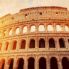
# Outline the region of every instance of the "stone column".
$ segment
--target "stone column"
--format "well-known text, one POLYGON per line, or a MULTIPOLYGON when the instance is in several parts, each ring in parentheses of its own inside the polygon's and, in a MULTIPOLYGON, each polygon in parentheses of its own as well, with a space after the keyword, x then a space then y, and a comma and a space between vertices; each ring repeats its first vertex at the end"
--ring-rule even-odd
POLYGON ((13 65, 13 69, 17 69, 18 65, 17 61, 19 60, 16 58, 15 57, 13 65))
POLYGON ((26 56, 24 59, 24 69, 28 69, 28 61, 26 56))
POLYGON ((49 69, 50 69, 50 61, 49 56, 46 60, 46 68, 49 69))
POLYGON ((20 44, 21 46, 19 38, 17 41, 16 50, 19 50, 20 48, 20 44))
POLYGON ((13 40, 10 40, 10 43, 9 50, 12 50, 13 46, 13 40))
POLYGON ((59 44, 58 38, 55 39, 55 44, 56 50, 59 50, 60 49, 59 44))
POLYGON ((11 41, 10 39, 8 47, 8 51, 10 51, 11 41))
POLYGON ((26 48, 25 46, 26 52, 29 48, 29 39, 27 35, 26 42, 26 48))
POLYGON ((38 44, 38 38, 36 36, 35 41, 35 47, 37 51, 39 47, 38 44))
POLYGON ((14 36, 16 31, 15 30, 14 26, 12 29, 12 36, 14 36))
POLYGON ((44 40, 46 40, 45 45, 46 51, 49 47, 49 44, 47 38, 46 36, 46 39, 44 40))
MULTIPOLYGON (((48 41, 46 43, 47 47, 45 48, 49 49, 49 39, 47 37, 46 41, 48 41)), ((47 36, 48 36, 48 35, 47 34, 47 36)))
POLYGON ((9 69, 8 59, 6 57, 5 62, 4 69, 9 69))
POLYGON ((64 69, 62 67, 62 63, 60 59, 58 61, 58 69, 64 69))
POLYGON ((23 34, 23 27, 22 26, 18 27, 20 28, 20 34, 23 34))
POLYGON ((68 50, 69 47, 68 44, 68 40, 69 39, 65 38, 65 46, 68 50))
POLYGON ((5 48, 5 41, 2 41, 2 46, 1 51, 4 52, 5 48))
POLYGON ((7 29, 6 32, 6 36, 9 36, 9 29, 7 29))
POLYGON ((39 69, 39 63, 38 56, 36 56, 35 61, 35 67, 34 65, 35 69, 39 69))

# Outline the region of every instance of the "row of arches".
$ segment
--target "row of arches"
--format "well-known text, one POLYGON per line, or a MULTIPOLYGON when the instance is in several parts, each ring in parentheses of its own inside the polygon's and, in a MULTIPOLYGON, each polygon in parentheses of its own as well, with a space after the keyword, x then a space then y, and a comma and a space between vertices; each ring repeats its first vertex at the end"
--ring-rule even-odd
MULTIPOLYGON (((50 69, 59 69, 59 61, 57 61, 56 57, 52 57, 50 60, 50 69)), ((39 60, 38 65, 39 63, 38 68, 41 69, 47 69, 47 60, 43 57, 42 56, 39 60)), ((36 60, 32 57, 31 56, 28 60, 28 64, 27 68, 30 69, 35 69, 35 62, 36 60)), ((64 57, 63 57, 61 62, 62 66, 63 69, 69 69, 69 62, 68 58, 64 57)), ((24 63, 25 65, 24 60, 23 58, 19 58, 17 62, 17 69, 24 69, 24 63)), ((13 65, 15 64, 14 61, 14 59, 10 59, 8 63, 9 66, 8 69, 13 69, 13 65)), ((5 64, 5 60, 3 61, 1 62, 3 63, 0 63, 1 64, 1 68, 0 69, 4 69, 5 64)))
MULTIPOLYGON (((46 42, 44 38, 40 38, 38 43, 38 48, 45 48, 46 46, 45 46, 46 45, 46 42)), ((51 38, 48 40, 48 43, 49 43, 49 48, 56 48, 56 41, 54 40, 54 38, 51 38)), ((65 46, 65 42, 63 38, 60 38, 58 43, 59 43, 60 48, 65 48, 66 46, 65 46)), ((29 42, 29 48, 35 48, 35 44, 36 44, 36 42, 35 39, 30 39, 30 42, 29 42)), ((23 39, 20 44, 19 47, 20 49, 25 49, 26 48, 26 40, 23 39)), ((14 40, 12 44, 13 46, 12 46, 12 50, 15 50, 17 46, 17 41, 15 40, 15 41, 14 40)), ((9 47, 9 42, 6 42, 6 44, 5 44, 5 50, 8 50, 8 47, 9 47)), ((1 48, 2 46, 0 46, 1 48)), ((3 45, 1 44, 1 45, 3 45)))
MULTIPOLYGON (((50 38, 48 41, 49 45, 49 48, 56 48, 56 40, 55 42, 54 38, 50 38)), ((40 38, 38 44, 38 48, 45 48, 45 46, 46 42, 44 38, 40 38)), ((60 48, 65 48, 66 47, 65 42, 63 38, 60 38, 58 43, 59 43, 60 48)), ((30 39, 29 46, 29 48, 35 48, 36 41, 35 40, 35 39, 30 39)), ((21 46, 19 48, 21 49, 25 49, 26 45, 26 40, 23 39, 20 44, 19 46, 21 46)), ((15 50, 17 46, 17 41, 15 41, 17 40, 13 41, 12 46, 12 50, 15 50)), ((10 44, 11 43, 7 42, 5 44, 5 50, 8 50, 10 44)), ((2 43, 0 43, 0 51, 2 47, 2 43)), ((69 43, 69 40, 68 41, 69 43)))
POLYGON ((0 35, 3 34, 4 36, 9 35, 9 36, 13 36, 13 34, 18 35, 22 33, 23 34, 30 32, 37 32, 35 31, 42 32, 46 32, 44 31, 50 32, 54 32, 54 31, 58 32, 62 32, 63 31, 68 32, 69 30, 69 26, 67 25, 64 26, 64 27, 58 24, 54 27, 52 24, 47 25, 47 28, 44 24, 40 24, 37 28, 35 25, 31 25, 30 29, 28 29, 28 26, 24 26, 21 28, 22 27, 17 27, 14 29, 10 28, 12 29, 2 31, 5 33, 1 33, 0 31, 0 35))

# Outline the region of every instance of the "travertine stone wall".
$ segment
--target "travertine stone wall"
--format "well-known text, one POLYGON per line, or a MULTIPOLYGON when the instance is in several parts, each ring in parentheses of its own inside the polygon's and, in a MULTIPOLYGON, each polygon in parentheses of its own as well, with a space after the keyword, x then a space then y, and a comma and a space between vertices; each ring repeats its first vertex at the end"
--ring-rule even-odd
POLYGON ((0 18, 0 49, 1 47, 0 52, 0 69, 2 69, 2 65, 4 62, 4 69, 9 69, 10 61, 11 57, 13 60, 14 58, 13 69, 17 69, 18 67, 18 60, 19 58, 23 58, 24 62, 24 64, 23 69, 28 69, 28 59, 31 57, 33 57, 35 61, 35 69, 39 69, 39 60, 42 56, 43 57, 46 59, 46 63, 47 69, 50 69, 50 60, 53 56, 54 57, 57 59, 58 67, 58 69, 63 69, 62 62, 63 57, 66 57, 69 61, 69 10, 68 12, 67 8, 61 7, 57 7, 53 6, 51 7, 43 7, 29 8, 20 10, 18 13, 11 15, 13 14, 9 14, 0 18), (44 39, 45 44, 45 48, 39 48, 39 41, 41 38, 44 39), (53 38, 55 43, 55 48, 50 48, 49 45, 49 39, 52 38, 53 38), (65 46, 64 48, 60 48, 59 39, 62 38, 64 40, 65 46), (32 39, 36 40, 35 41, 35 48, 29 48, 31 38, 32 39), (26 42, 25 47, 25 49, 20 49, 22 39, 23 40, 27 41, 26 42), (52 31, 48 31, 47 27, 49 26, 47 25, 52 25, 52 26, 54 30, 52 31), (38 30, 40 25, 43 25, 45 30, 44 31, 40 31, 38 30), (62 30, 61 31, 57 31, 56 29, 56 25, 57 25, 61 26, 62 30), (31 26, 35 26, 36 30, 35 32, 30 32, 31 28, 31 26), (13 48, 13 45, 14 41, 18 41, 17 42, 15 50, 11 49, 13 48), (23 29, 26 25, 27 29, 27 32, 25 33, 23 33, 23 29), (19 32, 20 33, 16 34, 16 29, 19 28, 19 32), (9 35, 10 30, 12 30, 12 35, 9 35), (10 44, 6 45, 6 43, 7 42, 10 44), (7 46, 7 50, 5 50, 6 48, 7 46), (66 29, 65 28, 66 25, 66 29), (67 29, 67 31, 65 30, 67 29))

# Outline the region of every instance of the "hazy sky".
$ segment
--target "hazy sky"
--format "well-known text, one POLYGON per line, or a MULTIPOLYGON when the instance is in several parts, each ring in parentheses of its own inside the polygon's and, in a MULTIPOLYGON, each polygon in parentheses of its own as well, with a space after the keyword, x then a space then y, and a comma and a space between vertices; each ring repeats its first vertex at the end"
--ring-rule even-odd
POLYGON ((0 0, 0 17, 3 16, 8 13, 12 13, 12 14, 17 12, 21 9, 30 7, 41 6, 58 6, 67 7, 69 10, 69 0, 0 0))

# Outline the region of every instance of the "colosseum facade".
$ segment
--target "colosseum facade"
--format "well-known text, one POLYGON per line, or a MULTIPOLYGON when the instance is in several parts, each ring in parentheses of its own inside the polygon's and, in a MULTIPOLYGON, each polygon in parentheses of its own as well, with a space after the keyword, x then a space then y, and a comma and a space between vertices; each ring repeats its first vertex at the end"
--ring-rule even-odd
POLYGON ((52 6, 49 6, 45 7, 35 7, 23 9, 21 9, 18 13, 14 14, 8 14, 0 18, 0 69, 69 69, 69 12, 67 8, 63 7, 52 6))

